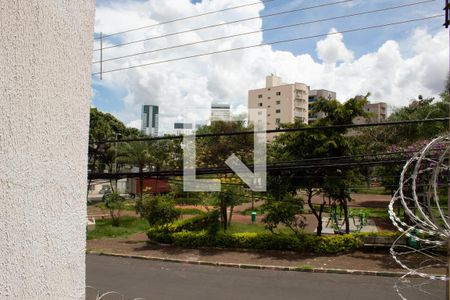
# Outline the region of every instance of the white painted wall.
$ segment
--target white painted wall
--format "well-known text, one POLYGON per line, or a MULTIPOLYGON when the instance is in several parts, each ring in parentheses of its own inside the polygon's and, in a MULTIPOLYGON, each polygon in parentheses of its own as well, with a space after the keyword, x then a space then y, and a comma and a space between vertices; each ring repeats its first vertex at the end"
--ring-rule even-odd
POLYGON ((90 76, 95 0, 2 0, 0 7, 0 234, 0 299, 83 299, 85 284, 85 261, 86 185, 89 108, 91 95, 90 76))

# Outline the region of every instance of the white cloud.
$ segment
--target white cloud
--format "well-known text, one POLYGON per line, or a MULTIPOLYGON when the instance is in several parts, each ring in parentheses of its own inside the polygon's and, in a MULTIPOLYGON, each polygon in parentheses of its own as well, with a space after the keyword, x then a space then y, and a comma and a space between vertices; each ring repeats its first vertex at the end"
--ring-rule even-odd
POLYGON ((126 124, 127 127, 139 129, 140 131, 141 127, 141 120, 139 119, 135 120, 134 120, 126 124))
POLYGON ((329 33, 330 35, 325 38, 325 39, 318 42, 316 50, 319 58, 326 64, 335 64, 339 62, 350 62, 353 60, 354 56, 353 52, 348 49, 347 48, 343 41, 343 35, 337 32, 336 28, 332 28, 329 33))
MULTIPOLYGON (((316 51, 320 61, 315 61, 311 55, 306 53, 296 56, 286 51, 276 51, 268 46, 151 66, 106 74, 101 84, 112 90, 124 90, 127 94, 123 98, 124 110, 114 113, 126 123, 138 127, 141 104, 146 103, 160 105, 160 131, 171 131, 174 122, 190 108, 208 108, 213 101, 229 103, 239 112, 244 111, 247 104, 247 90, 264 86, 264 77, 272 72, 282 76, 284 82, 303 82, 315 89, 322 88, 337 91, 339 99, 344 100, 359 94, 372 93, 372 99, 383 101, 395 106, 405 105, 412 98, 420 94, 426 96, 438 94, 443 88, 447 70, 447 50, 446 33, 442 31, 432 37, 425 29, 417 29, 411 35, 408 43, 400 44, 396 41, 387 41, 375 51, 356 58, 354 52, 345 45, 346 36, 339 34, 331 35, 317 42, 316 51), (412 48, 405 49, 406 44, 412 48)), ((126 1, 97 8, 97 31, 114 32, 188 15, 192 15, 235 5, 235 0, 210 1, 206 0, 194 5, 188 0, 153 1, 126 1)), ((104 51, 104 58, 114 57, 132 53, 258 29, 262 27, 262 20, 257 20, 214 28, 111 49, 104 51)), ((259 33, 242 37, 207 43, 105 63, 104 70, 117 68, 259 43, 263 42, 263 35, 259 33)), ((114 42, 123 42, 249 17, 257 16, 263 8, 263 4, 230 11, 225 14, 218 14, 129 33, 115 38, 114 42)), ((203 113, 201 118, 208 118, 207 113, 203 113)))

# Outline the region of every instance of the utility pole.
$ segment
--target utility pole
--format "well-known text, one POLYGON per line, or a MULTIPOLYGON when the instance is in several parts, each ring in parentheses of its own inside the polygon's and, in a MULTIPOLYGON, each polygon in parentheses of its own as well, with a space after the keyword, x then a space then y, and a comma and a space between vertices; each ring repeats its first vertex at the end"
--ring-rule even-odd
MULTIPOLYGON (((447 243, 448 241, 447 249, 448 247, 447 256, 447 271, 446 292, 446 300, 450 300, 450 283, 448 279, 450 278, 450 238, 449 237, 447 243)), ((450 24, 449 16, 450 8, 449 3, 450 5, 449 0, 445 0, 445 5, 444 9, 445 13, 445 21, 444 25, 446 29, 448 29, 450 24)), ((450 170, 447 170, 448 182, 448 202, 447 215, 449 218, 450 214, 450 170)), ((448 90, 446 96, 450 98, 450 84, 448 84, 449 77, 450 71, 450 52, 449 55, 449 73, 447 74, 447 82, 446 80, 448 90)), ((449 123, 449 134, 450 132, 450 121, 449 123)), ((449 157, 449 164, 450 162, 450 155, 449 157)), ((450 36, 449 37, 449 43, 450 41, 450 36)), ((450 50, 450 45, 449 47, 449 52, 450 50)), ((450 110, 449 108, 449 112, 450 114, 450 110)), ((450 34, 450 30, 449 33, 450 34)))
MULTIPOLYGON (((120 133, 115 133, 115 146, 114 165, 114 174, 117 174, 117 165, 118 145, 118 137, 121 136, 120 133)), ((118 193, 118 180, 116 176, 115 179, 115 192, 118 193)))

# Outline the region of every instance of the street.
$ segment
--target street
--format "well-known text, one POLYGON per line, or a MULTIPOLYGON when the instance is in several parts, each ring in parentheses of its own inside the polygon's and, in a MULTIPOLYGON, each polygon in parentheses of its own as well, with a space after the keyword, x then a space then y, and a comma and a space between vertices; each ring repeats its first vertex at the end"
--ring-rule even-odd
MULTIPOLYGON (((110 291, 115 291, 124 295, 125 299, 144 298, 148 300, 153 299, 194 299, 198 300, 207 299, 253 299, 257 300, 272 299, 318 299, 379 300, 400 299, 393 287, 398 278, 330 274, 315 274, 311 273, 240 269, 234 268, 203 266, 112 257, 92 255, 87 255, 87 285, 94 287, 103 293, 110 291)), ((434 282, 429 286, 423 286, 433 295, 428 295, 415 290, 408 290, 403 293, 409 299, 444 299, 444 284, 440 282, 434 282)), ((94 299, 90 290, 86 299, 94 299)), ((424 280, 414 280, 415 285, 420 283, 424 280)))

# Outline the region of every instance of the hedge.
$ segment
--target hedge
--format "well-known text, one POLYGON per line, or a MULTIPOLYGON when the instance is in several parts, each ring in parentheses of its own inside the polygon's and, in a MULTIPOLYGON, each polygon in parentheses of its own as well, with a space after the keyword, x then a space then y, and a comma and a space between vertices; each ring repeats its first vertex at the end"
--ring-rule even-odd
POLYGON ((246 249, 269 250, 285 250, 323 254, 331 254, 351 252, 362 248, 363 244, 361 236, 352 234, 346 235, 320 236, 309 234, 303 234, 299 236, 284 234, 260 233, 236 233, 232 234, 224 233, 219 233, 212 235, 205 231, 182 231, 169 234, 161 232, 152 227, 148 232, 149 239, 156 242, 172 244, 179 247, 188 248, 216 247, 223 248, 246 249))

